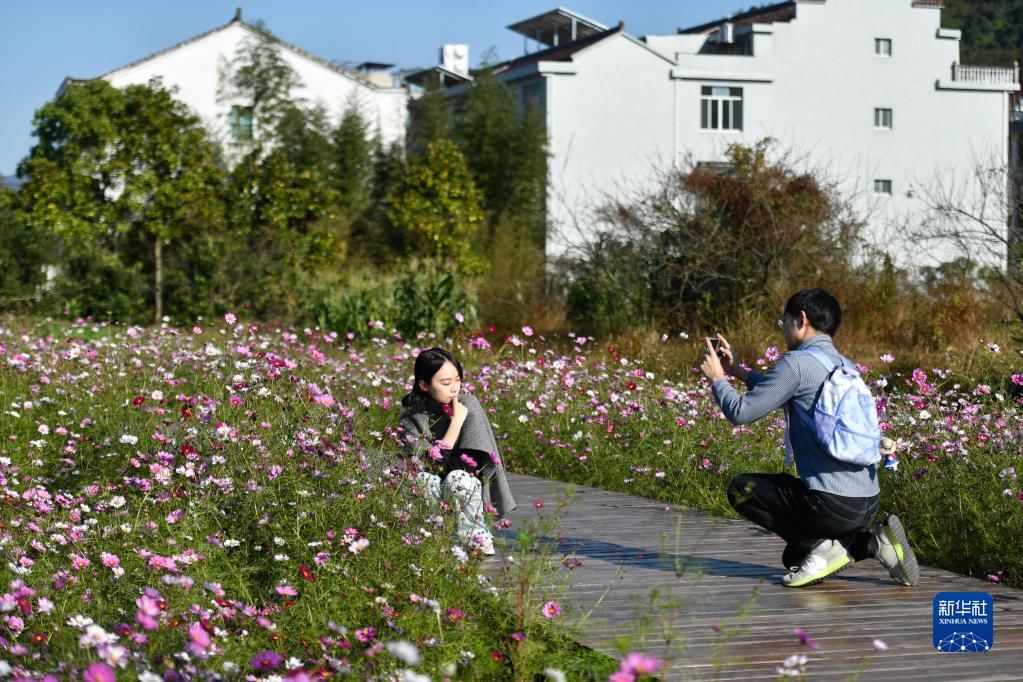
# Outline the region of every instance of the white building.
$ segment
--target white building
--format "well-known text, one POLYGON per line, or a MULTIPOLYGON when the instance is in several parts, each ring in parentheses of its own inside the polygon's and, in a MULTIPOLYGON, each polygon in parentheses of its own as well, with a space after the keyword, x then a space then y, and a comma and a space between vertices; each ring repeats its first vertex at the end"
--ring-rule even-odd
MULTIPOLYGON (((134 84, 147 84, 154 78, 160 78, 166 88, 176 88, 176 98, 187 104, 226 151, 229 159, 241 148, 252 133, 252 117, 244 102, 220 98, 222 71, 248 42, 261 38, 258 29, 242 20, 240 9, 229 23, 98 77, 119 88, 134 84)), ((385 70, 392 65, 369 63, 361 65, 357 70, 349 70, 315 56, 291 44, 278 40, 275 45, 286 63, 293 69, 301 84, 291 96, 309 105, 322 105, 335 125, 349 103, 355 103, 370 124, 372 134, 379 134, 385 143, 404 140, 407 114, 407 90, 397 87, 391 74, 385 70)), ((74 79, 68 77, 60 86, 58 97, 74 79)))
MULTIPOLYGON (((650 188, 658 172, 684 161, 719 162, 728 143, 752 144, 768 136, 777 140, 776 150, 797 160, 802 169, 825 172, 869 219, 875 243, 892 243, 895 226, 924 217, 923 192, 937 180, 957 187, 977 163, 1005 167, 1008 157, 1008 93, 1019 89, 1017 69, 958 65, 960 31, 940 27, 940 0, 789 0, 667 35, 631 37, 621 25, 612 28, 562 8, 509 26, 541 49, 497 66, 498 77, 518 90, 522 101, 538 104, 545 113, 551 149, 548 254, 564 253, 590 226, 589 211, 609 196, 650 188)), ((926 264, 916 256, 944 257, 948 254, 893 249, 900 262, 926 264)))

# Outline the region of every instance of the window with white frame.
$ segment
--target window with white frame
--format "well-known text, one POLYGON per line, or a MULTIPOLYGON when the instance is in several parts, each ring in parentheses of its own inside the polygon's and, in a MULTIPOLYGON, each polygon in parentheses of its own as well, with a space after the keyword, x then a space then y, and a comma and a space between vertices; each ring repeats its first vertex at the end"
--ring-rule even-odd
POLYGON ((878 129, 891 129, 893 126, 893 110, 889 108, 874 108, 874 127, 878 129))
POLYGON ((889 179, 874 179, 874 194, 892 195, 892 181, 889 179))
POLYGON ((883 57, 891 57, 892 53, 892 40, 889 38, 875 38, 875 55, 883 57))
POLYGON ((708 130, 743 130, 743 88, 739 87, 719 86, 701 86, 701 129, 708 130))

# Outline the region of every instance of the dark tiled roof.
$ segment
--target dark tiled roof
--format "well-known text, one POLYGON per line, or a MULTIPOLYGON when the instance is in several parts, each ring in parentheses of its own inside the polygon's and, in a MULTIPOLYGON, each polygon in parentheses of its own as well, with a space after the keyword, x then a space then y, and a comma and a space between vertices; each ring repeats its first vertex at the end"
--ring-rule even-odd
POLYGON ((796 2, 792 0, 788 1, 757 8, 725 18, 686 28, 678 28, 678 34, 695 34, 702 33, 716 28, 726 21, 736 25, 745 25, 755 23, 789 22, 796 17, 796 2))
POLYGON ((513 70, 542 61, 570 61, 573 55, 582 49, 599 42, 607 37, 624 31, 624 22, 619 22, 617 26, 586 36, 575 41, 536 52, 530 53, 514 59, 483 69, 496 74, 513 70))
MULTIPOLYGON (((260 31, 257 27, 244 21, 237 15, 229 22, 165 49, 159 51, 103 74, 98 78, 104 78, 112 74, 135 66, 203 39, 236 24, 240 25, 254 35, 259 35, 260 31)), ((283 47, 321 65, 335 72, 358 82, 370 88, 379 89, 379 87, 369 82, 360 74, 343 68, 334 63, 323 59, 305 50, 274 36, 274 41, 283 47)), ((75 82, 82 80, 69 77, 66 81, 75 82)))

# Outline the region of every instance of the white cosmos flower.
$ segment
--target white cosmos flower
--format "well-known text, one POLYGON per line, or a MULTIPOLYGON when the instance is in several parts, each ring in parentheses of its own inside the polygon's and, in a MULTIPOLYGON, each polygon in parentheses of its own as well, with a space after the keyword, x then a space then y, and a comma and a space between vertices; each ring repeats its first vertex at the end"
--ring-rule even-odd
POLYGON ((387 643, 387 647, 390 653, 407 665, 412 666, 417 665, 421 660, 421 656, 417 648, 412 642, 405 640, 398 640, 387 643))

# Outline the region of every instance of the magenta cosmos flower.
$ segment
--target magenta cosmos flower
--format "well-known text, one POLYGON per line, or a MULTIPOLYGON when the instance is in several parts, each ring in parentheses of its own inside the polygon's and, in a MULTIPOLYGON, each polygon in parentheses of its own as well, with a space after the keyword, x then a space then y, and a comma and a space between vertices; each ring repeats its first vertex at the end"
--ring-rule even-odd
POLYGON ((267 650, 256 654, 251 661, 252 666, 257 670, 272 670, 278 668, 284 660, 277 652, 271 650, 267 650))
POLYGON ((116 682, 116 674, 112 667, 105 664, 96 662, 89 665, 83 673, 83 680, 86 682, 116 682))
POLYGON ((562 610, 560 604, 551 600, 542 606, 542 614, 547 618, 553 618, 561 615, 562 610))
POLYGON ((631 672, 636 675, 650 675, 657 671, 660 667, 662 662, 658 659, 639 652, 630 652, 620 663, 620 670, 631 672))

